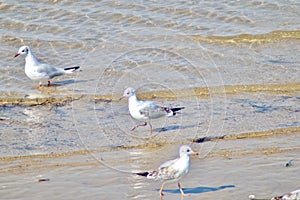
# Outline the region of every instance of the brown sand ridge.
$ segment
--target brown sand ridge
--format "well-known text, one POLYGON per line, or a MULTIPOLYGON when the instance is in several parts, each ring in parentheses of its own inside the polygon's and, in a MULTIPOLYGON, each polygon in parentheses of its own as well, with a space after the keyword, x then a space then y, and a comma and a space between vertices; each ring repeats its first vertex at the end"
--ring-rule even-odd
MULTIPOLYGON (((217 95, 232 95, 244 92, 248 93, 257 92, 262 92, 276 94, 288 94, 292 95, 296 92, 300 92, 300 83, 290 83, 286 84, 281 84, 265 85, 261 84, 249 85, 236 85, 232 86, 230 85, 224 86, 196 88, 187 88, 178 90, 168 91, 155 91, 151 92, 139 93, 138 96, 143 99, 153 99, 157 98, 170 99, 170 100, 180 98, 191 98, 195 97, 200 98, 209 98, 212 94, 217 95)), ((84 99, 92 101, 118 101, 121 96, 116 94, 102 95, 86 95, 81 95, 64 96, 52 97, 31 98, 23 97, 6 97, 2 95, 0 99, 0 106, 8 106, 17 105, 24 106, 47 105, 63 105, 79 99, 84 99)))

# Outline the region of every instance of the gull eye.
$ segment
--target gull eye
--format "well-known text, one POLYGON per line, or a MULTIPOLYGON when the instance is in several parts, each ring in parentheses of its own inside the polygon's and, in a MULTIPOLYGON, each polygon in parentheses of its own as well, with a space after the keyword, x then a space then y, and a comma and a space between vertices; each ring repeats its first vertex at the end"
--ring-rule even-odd
POLYGON ((190 149, 187 149, 187 152, 190 152, 190 149))

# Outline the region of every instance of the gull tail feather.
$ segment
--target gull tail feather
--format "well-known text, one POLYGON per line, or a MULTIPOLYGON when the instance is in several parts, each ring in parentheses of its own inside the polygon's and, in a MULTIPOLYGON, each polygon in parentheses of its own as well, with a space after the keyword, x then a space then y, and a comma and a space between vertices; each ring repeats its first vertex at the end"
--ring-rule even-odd
POLYGON ((180 110, 184 109, 186 107, 178 107, 174 108, 171 108, 169 109, 175 113, 180 110))
POLYGON ((137 175, 147 177, 149 173, 150 172, 141 172, 137 173, 134 173, 137 175))
POLYGON ((72 67, 64 68, 64 71, 67 73, 71 73, 80 68, 80 66, 76 66, 72 67))
POLYGON ((156 179, 158 175, 158 172, 156 171, 152 171, 154 172, 144 172, 134 173, 140 176, 143 176, 148 178, 149 179, 156 179))
POLYGON ((163 107, 163 109, 167 112, 167 116, 174 116, 178 113, 176 112, 179 111, 185 108, 186 107, 174 107, 176 108, 168 107, 163 107))

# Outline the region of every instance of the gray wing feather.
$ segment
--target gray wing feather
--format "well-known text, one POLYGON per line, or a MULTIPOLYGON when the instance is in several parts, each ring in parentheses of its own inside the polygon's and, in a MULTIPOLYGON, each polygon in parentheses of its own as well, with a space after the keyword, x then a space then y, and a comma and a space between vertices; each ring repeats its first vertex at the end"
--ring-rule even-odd
POLYGON ((158 105, 154 102, 150 101, 140 101, 138 106, 141 114, 148 116, 150 118, 158 118, 165 115, 166 114, 163 108, 164 107, 162 107, 158 105))
POLYGON ((39 67, 37 68, 37 72, 40 73, 44 74, 45 78, 50 78, 50 79, 56 76, 59 76, 65 74, 64 70, 60 68, 57 68, 53 66, 49 65, 45 63, 40 63, 39 67))
POLYGON ((147 175, 148 178, 158 180, 168 180, 175 179, 178 171, 171 166, 179 159, 177 157, 177 159, 166 161, 165 163, 161 164, 159 168, 158 169, 151 172, 147 175))

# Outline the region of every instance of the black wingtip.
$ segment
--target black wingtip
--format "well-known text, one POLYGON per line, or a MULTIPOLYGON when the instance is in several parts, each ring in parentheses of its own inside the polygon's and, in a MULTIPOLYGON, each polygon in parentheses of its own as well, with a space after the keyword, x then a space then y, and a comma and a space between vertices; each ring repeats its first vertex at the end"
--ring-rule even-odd
POLYGON ((170 109, 174 112, 176 112, 185 108, 186 107, 177 107, 176 108, 172 108, 170 109))
POLYGON ((174 116, 178 113, 176 112, 179 111, 185 108, 186 107, 174 107, 176 108, 170 107, 162 107, 168 114, 168 116, 174 116))
POLYGON ((149 172, 139 172, 141 173, 136 173, 136 175, 147 177, 147 174, 148 176, 149 172))
POLYGON ((173 112, 173 116, 174 116, 178 113, 176 112, 179 111, 185 108, 186 107, 175 107, 177 108, 173 108, 169 109, 173 112))
POLYGON ((80 66, 73 66, 75 67, 64 68, 64 70, 69 70, 73 69, 74 71, 80 68, 80 66))

